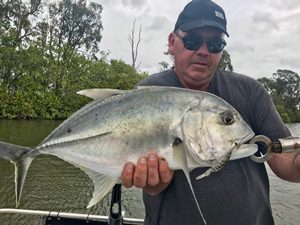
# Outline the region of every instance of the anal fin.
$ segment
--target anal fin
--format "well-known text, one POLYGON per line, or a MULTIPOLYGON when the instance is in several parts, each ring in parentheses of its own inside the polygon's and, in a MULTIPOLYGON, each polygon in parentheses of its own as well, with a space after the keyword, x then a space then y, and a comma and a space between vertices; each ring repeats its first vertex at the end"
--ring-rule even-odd
POLYGON ((88 175, 93 181, 94 185, 94 190, 92 198, 89 203, 87 207, 88 208, 92 207, 93 206, 99 202, 113 187, 117 182, 119 180, 116 178, 108 175, 100 174, 99 174, 93 171, 82 168, 88 175))

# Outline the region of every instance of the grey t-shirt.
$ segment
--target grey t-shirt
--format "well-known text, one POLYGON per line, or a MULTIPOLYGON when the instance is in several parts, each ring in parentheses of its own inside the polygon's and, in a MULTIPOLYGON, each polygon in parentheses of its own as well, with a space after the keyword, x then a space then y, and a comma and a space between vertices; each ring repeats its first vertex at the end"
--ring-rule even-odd
MULTIPOLYGON (((269 196, 269 181, 264 164, 260 164, 253 162, 250 158, 245 158, 228 162, 223 169, 207 177, 200 180, 194 179, 200 174, 204 172, 208 168, 200 168, 194 169, 191 173, 192 184, 198 201, 208 225, 273 225, 274 221, 272 215, 269 196)), ((216 71, 210 86, 209 92, 219 96, 235 107, 257 135, 260 134, 268 136, 271 140, 289 136, 290 133, 279 116, 269 95, 259 82, 249 77, 231 72, 216 71)), ((156 196, 151 196, 145 193, 143 195, 146 212, 145 225, 199 225, 204 224, 200 216, 196 206, 190 189, 183 172, 179 170, 175 172, 173 180, 166 190, 156 196)), ((168 86, 183 87, 172 69, 148 77, 141 81, 138 85, 168 86)))

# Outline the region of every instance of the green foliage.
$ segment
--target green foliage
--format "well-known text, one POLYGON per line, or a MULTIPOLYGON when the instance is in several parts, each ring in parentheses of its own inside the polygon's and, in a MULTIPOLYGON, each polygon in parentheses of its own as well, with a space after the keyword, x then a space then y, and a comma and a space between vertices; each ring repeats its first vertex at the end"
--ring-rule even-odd
POLYGON ((101 33, 102 29, 103 29, 101 20, 102 6, 99 4, 92 2, 87 6, 87 1, 83 0, 76 1, 68 0, 62 0, 59 2, 50 3, 48 9, 50 18, 48 22, 43 21, 38 24, 39 32, 44 35, 44 39, 52 46, 56 46, 63 50, 59 56, 65 59, 66 55, 65 55, 70 49, 74 49, 78 50, 84 48, 86 52, 90 52, 94 58, 99 48, 99 44, 102 38, 101 33))
POLYGON ((225 50, 223 50, 221 59, 219 63, 218 68, 219 70, 228 71, 232 72, 233 71, 233 67, 231 61, 230 54, 225 50))
POLYGON ((296 73, 292 71, 288 70, 277 70, 277 72, 273 74, 271 80, 265 77, 257 80, 265 87, 272 97, 278 111, 285 122, 300 122, 300 76, 296 73))
MULTIPOLYGON (((19 119, 64 119, 76 110, 89 101, 87 98, 78 96, 76 92, 83 89, 94 88, 106 88, 104 87, 123 89, 132 89, 136 83, 146 75, 137 73, 131 66, 121 61, 113 60, 109 63, 104 60, 100 60, 92 61, 79 54, 74 51, 69 56, 68 60, 60 62, 50 60, 46 58, 38 57, 39 50, 29 48, 26 53, 27 59, 21 61, 22 69, 20 72, 21 76, 15 80, 10 88, 4 83, 0 86, 0 118, 19 119)), ((16 65, 17 69, 20 67, 16 65)))
POLYGON ((91 100, 82 96, 78 96, 76 92, 83 89, 108 87, 113 88, 130 89, 146 74, 140 74, 130 66, 119 60, 113 60, 109 62, 105 59, 108 53, 100 52, 100 60, 96 56, 101 36, 102 25, 101 20, 102 6, 95 3, 86 4, 86 0, 77 1, 63 0, 49 5, 48 20, 40 21, 36 15, 42 16, 40 0, 21 1, 0 1, 0 103, 0 119, 63 119, 91 100))

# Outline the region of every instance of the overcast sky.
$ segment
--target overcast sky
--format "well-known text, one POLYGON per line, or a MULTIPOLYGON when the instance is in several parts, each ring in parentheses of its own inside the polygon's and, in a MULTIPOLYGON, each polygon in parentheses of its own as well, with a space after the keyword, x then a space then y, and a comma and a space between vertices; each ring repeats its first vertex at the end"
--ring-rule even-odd
MULTIPOLYGON (((300 0, 253 0, 249 1, 241 0, 215 0, 225 11, 228 23, 227 27, 230 37, 226 39, 227 43, 226 50, 229 52, 235 72, 242 73, 255 78, 264 77, 262 76, 270 77, 278 69, 288 69, 300 74, 300 0)), ((142 36, 137 63, 141 62, 139 69, 153 73, 159 71, 159 62, 164 61, 171 62, 168 57, 162 53, 167 50, 167 39, 168 35, 173 29, 178 15, 186 4, 190 1, 187 0, 93 0, 102 4, 103 8, 102 20, 104 29, 102 34, 103 36, 100 46, 102 50, 111 52, 108 58, 121 59, 130 64, 131 62, 131 54, 130 45, 128 41, 128 36, 131 31, 133 22, 136 19, 137 28, 142 23, 142 36)))

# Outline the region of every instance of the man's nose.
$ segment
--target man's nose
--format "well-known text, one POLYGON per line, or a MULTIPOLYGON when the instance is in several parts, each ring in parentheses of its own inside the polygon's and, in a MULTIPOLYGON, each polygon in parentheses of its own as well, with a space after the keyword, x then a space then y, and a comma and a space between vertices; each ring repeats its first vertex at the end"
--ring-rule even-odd
POLYGON ((207 44, 205 42, 203 43, 202 44, 196 51, 195 49, 196 53, 196 54, 201 55, 208 55, 211 53, 208 51, 207 44))

